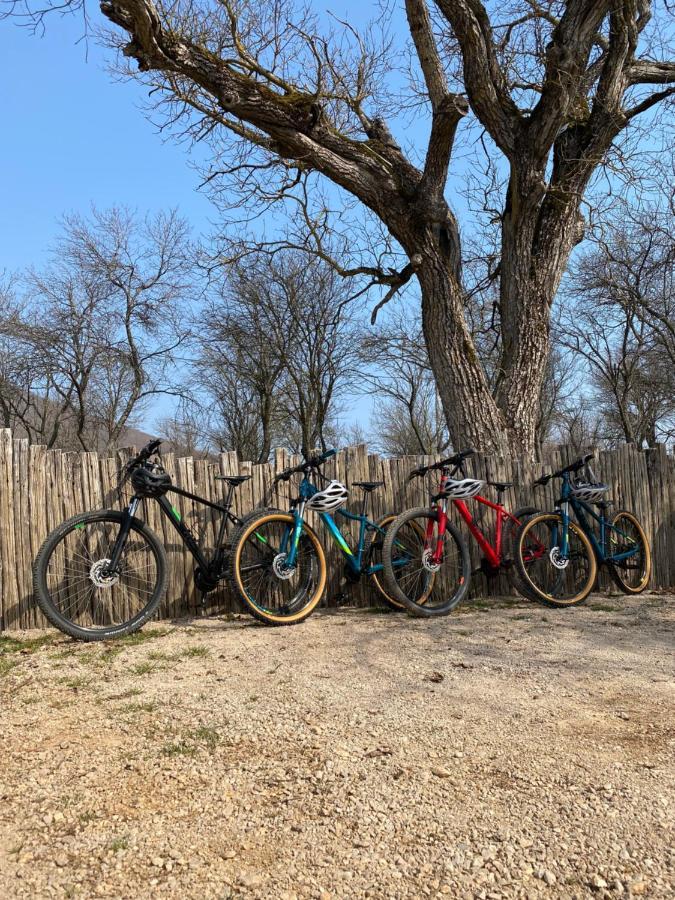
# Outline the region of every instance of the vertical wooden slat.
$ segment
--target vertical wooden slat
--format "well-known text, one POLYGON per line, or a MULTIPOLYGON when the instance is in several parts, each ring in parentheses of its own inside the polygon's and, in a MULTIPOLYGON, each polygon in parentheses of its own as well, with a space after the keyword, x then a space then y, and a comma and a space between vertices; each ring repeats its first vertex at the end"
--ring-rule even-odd
POLYGON ((16 552, 14 506, 14 480, 13 463, 14 451, 11 433, 8 429, 1 429, 0 434, 0 538, 1 548, 0 611, 0 624, 3 629, 18 628, 19 598, 16 571, 16 552))

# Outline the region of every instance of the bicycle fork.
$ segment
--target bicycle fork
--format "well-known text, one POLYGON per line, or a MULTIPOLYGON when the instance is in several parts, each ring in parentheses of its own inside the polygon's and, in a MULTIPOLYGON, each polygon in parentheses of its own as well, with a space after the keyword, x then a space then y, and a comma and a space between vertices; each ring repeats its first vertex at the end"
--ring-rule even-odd
POLYGON ((425 543, 425 550, 424 554, 426 563, 430 568, 437 569, 441 564, 443 560, 443 550, 448 518, 447 515, 447 499, 443 499, 438 506, 435 519, 429 518, 426 528, 425 543), (434 525, 437 524, 437 532, 434 548, 434 525))
POLYGON ((131 501, 121 524, 120 530, 114 544, 110 559, 108 563, 107 569, 110 574, 116 572, 122 552, 131 528, 131 524, 140 503, 140 498, 134 497, 131 501))

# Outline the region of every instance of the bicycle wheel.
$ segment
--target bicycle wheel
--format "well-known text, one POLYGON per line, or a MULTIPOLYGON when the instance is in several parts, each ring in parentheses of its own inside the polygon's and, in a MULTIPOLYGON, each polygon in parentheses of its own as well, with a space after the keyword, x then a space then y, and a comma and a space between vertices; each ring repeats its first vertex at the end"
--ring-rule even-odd
POLYGON ((297 550, 296 565, 291 569, 285 568, 284 561, 293 531, 295 520, 292 514, 271 511, 253 519, 248 519, 233 540, 231 560, 231 575, 233 583, 242 601, 256 619, 270 625, 287 625, 299 623, 309 616, 321 600, 326 582, 326 562, 322 547, 314 531, 305 522, 297 550))
MULTIPOLYGON (((366 566, 381 565, 383 544, 386 531, 390 525, 396 518, 396 514, 392 513, 384 516, 375 523, 379 530, 373 532, 365 553, 366 566)), ((388 606, 397 611, 402 611, 406 607, 394 598, 386 589, 383 569, 371 574, 370 577, 381 598, 388 606)))
POLYGON ((617 586, 627 594, 640 594, 647 586, 651 573, 651 554, 648 540, 643 529, 638 520, 631 512, 621 510, 611 518, 609 536, 609 556, 613 557, 634 550, 626 559, 615 562, 609 561, 609 571, 617 586))
POLYGON ((540 513, 525 520, 516 534, 514 561, 519 575, 527 589, 535 599, 551 606, 560 607, 572 606, 581 603, 592 590, 597 572, 597 564, 593 548, 588 538, 577 524, 569 522, 569 548, 567 557, 562 557, 559 546, 562 534, 562 517, 555 513, 540 513))
POLYGON ((429 508, 415 508, 407 511, 398 516, 387 530, 383 544, 382 554, 386 586, 390 594, 416 616, 427 617, 446 615, 460 603, 467 593, 470 580, 470 561, 467 547, 459 531, 452 523, 448 522, 444 540, 443 561, 437 566, 430 559, 437 542, 437 512, 429 508))
POLYGON ((157 536, 140 520, 134 518, 116 571, 110 574, 106 569, 125 514, 114 510, 100 510, 77 515, 64 522, 49 535, 38 552, 34 566, 33 584, 38 605, 50 623, 73 638, 85 641, 105 640, 134 632, 141 628, 157 609, 166 587, 167 563, 165 551, 157 536))
POLYGON ((521 507, 512 512, 516 521, 510 519, 506 522, 503 534, 503 555, 507 566, 506 573, 511 586, 526 599, 537 599, 521 576, 515 563, 516 549, 516 536, 525 519, 539 512, 536 507, 521 507))

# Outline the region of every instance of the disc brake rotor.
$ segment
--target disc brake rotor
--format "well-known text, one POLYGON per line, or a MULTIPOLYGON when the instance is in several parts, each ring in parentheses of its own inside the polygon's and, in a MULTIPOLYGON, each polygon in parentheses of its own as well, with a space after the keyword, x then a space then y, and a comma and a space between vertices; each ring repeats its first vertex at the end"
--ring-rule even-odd
POLYGON ((118 583, 120 577, 119 572, 109 572, 110 560, 105 558, 93 563, 90 569, 89 576, 94 585, 100 588, 110 587, 118 583))
POLYGON ((431 572, 437 572, 440 568, 440 563, 435 563, 433 560, 433 553, 431 549, 426 549, 422 555, 422 564, 424 569, 431 572))
POLYGON ((561 557, 560 551, 558 547, 553 547, 550 552, 549 555, 550 560, 554 567, 561 570, 565 569, 569 564, 569 558, 561 557))
POLYGON ((287 580, 293 577, 295 573, 295 567, 287 567, 286 564, 287 553, 279 553, 274 558, 272 562, 272 568, 276 577, 282 580, 287 580))

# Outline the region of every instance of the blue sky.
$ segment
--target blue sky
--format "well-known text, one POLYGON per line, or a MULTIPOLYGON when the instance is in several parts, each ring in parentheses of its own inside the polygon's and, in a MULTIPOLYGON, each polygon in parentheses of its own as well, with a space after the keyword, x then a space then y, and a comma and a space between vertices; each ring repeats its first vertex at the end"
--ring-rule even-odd
POLYGON ((0 143, 0 170, 2 174, 2 220, 0 248, 0 269, 14 270, 41 261, 56 233, 60 216, 65 212, 86 212, 92 203, 102 207, 123 203, 144 211, 177 206, 199 232, 206 227, 212 211, 207 198, 195 191, 200 178, 188 165, 190 157, 187 148, 162 139, 140 111, 144 93, 138 84, 115 82, 105 68, 106 53, 90 41, 88 47, 76 43, 83 27, 80 18, 51 18, 44 37, 31 36, 28 29, 0 23, 0 78, 4 88, 0 97, 0 119, 3 123, 3 137, 0 143))

